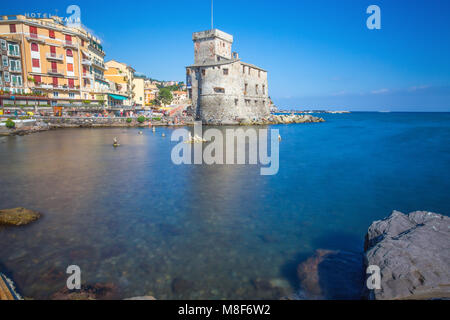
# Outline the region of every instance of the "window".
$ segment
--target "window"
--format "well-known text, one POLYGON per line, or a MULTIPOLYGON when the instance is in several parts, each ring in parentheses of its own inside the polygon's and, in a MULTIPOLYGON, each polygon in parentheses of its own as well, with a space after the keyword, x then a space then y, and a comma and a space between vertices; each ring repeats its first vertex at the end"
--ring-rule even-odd
POLYGON ((220 60, 220 56, 217 56, 217 60, 219 63, 220 60))
POLYGON ((233 101, 235 102, 235 106, 237 106, 239 101, 240 100, 236 99, 233 101))
POLYGON ((217 93, 225 93, 225 89, 224 88, 216 87, 215 86, 214 91, 217 93))
POLYGON ((258 74, 259 79, 260 78, 261 72, 259 69, 258 74))
POLYGON ((58 92, 53 92, 53 96, 56 97, 58 97, 59 93, 58 95, 58 92))
POLYGON ((251 68, 249 66, 248 71, 248 75, 251 75, 251 68))
POLYGON ((7 44, 6 40, 1 39, 1 49, 3 50, 7 50, 7 44))
POLYGON ((257 83, 255 89, 256 95, 260 94, 259 93, 258 90, 259 92, 259 87, 257 83))
POLYGON ((9 83, 10 81, 10 76, 9 72, 5 71, 4 74, 4 78, 5 82, 9 83))
POLYGON ((245 96, 247 93, 248 88, 248 84, 245 84, 244 93, 245 96))
POLYGON ((68 79, 68 84, 69 88, 74 88, 74 79, 68 79))
POLYGON ((37 75, 34 75, 34 81, 36 84, 41 83, 42 79, 41 80, 41 76, 37 75))
POLYGON ((10 59, 10 71, 16 71, 20 72, 21 70, 21 64, 20 60, 16 60, 10 59))
POLYGON ((190 74, 190 69, 187 69, 186 72, 187 76, 191 75, 190 74))
POLYGON ((246 107, 247 106, 250 105, 250 100, 246 99, 245 102, 246 107))
POLYGON ((22 76, 18 75, 20 76, 12 75, 12 85, 15 86, 22 86, 22 76))
POLYGON ((30 35, 35 36, 37 36, 37 27, 31 26, 29 28, 30 35))
POLYGON ((16 25, 15 24, 11 24, 9 25, 10 29, 10 33, 16 33, 16 25))
POLYGON ((75 94, 73 93, 69 93, 69 98, 75 98, 75 94))
POLYGON ((68 43, 72 43, 72 39, 71 35, 65 35, 65 41, 68 43))
POLYGON ((84 47, 84 40, 81 40, 81 46, 84 47))
POLYGON ((73 72, 73 64, 72 63, 68 63, 67 66, 67 71, 72 72, 73 72))
POLYGON ((0 72, 0 84, 4 83, 3 82, 3 75, 1 71, 0 72))
POLYGON ((50 52, 52 56, 55 56, 56 54, 56 47, 54 46, 50 46, 50 52))
POLYGON ((58 78, 57 77, 53 77, 52 79, 52 83, 54 87, 57 87, 58 85, 58 78))
POLYGON ((223 72, 223 74, 226 75, 230 74, 229 73, 229 69, 225 69, 224 67, 223 72))
POLYGON ((265 94, 265 85, 262 85, 262 88, 263 92, 262 92, 264 96, 265 94))
POLYGON ((51 70, 55 72, 57 71, 57 63, 55 62, 51 62, 51 70))
POLYGON ((35 58, 33 58, 32 61, 32 67, 36 68, 40 68, 40 60, 35 58))
POLYGON ((54 39, 55 39, 55 31, 53 30, 49 30, 49 38, 54 39))
POLYGON ((204 69, 202 69, 202 75, 205 76, 206 74, 206 70, 204 69))
POLYGON ((243 66, 243 74, 245 74, 245 66, 243 66))
POLYGON ((19 46, 18 44, 9 43, 8 46, 8 50, 10 55, 18 56, 20 55, 19 46))
POLYGON ((8 67, 9 63, 8 61, 8 57, 6 56, 2 56, 2 62, 4 67, 8 67))
POLYGON ((31 51, 37 52, 39 51, 39 47, 38 44, 34 43, 31 43, 31 51))
POLYGON ((66 52, 66 56, 71 57, 73 57, 73 53, 71 49, 67 49, 66 52))

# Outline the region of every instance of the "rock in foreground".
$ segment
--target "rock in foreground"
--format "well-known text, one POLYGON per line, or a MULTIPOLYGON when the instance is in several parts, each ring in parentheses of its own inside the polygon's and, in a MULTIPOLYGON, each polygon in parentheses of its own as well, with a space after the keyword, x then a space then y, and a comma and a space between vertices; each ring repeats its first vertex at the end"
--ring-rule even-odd
POLYGON ((450 298, 450 218, 442 215, 429 212, 417 211, 407 215, 395 210, 392 215, 384 220, 374 222, 370 227, 366 236, 365 247, 365 266, 374 265, 379 266, 381 273, 381 290, 372 290, 368 295, 370 299, 435 299, 450 298))
POLYGON ((0 225, 15 226, 21 226, 26 225, 40 218, 40 213, 27 209, 19 207, 20 208, 8 209, 0 210, 0 225))

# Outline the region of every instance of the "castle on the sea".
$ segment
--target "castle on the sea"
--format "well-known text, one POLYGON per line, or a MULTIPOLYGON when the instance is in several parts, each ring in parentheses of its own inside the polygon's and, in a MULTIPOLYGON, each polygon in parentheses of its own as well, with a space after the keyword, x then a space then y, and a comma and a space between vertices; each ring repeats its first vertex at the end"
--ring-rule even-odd
POLYGON ((268 80, 267 71, 254 65, 241 61, 237 53, 232 51, 233 36, 217 29, 193 33, 195 60, 194 64, 186 67, 188 94, 192 101, 198 119, 208 124, 222 124, 235 123, 242 119, 258 119, 270 117, 270 110, 268 92, 268 80))

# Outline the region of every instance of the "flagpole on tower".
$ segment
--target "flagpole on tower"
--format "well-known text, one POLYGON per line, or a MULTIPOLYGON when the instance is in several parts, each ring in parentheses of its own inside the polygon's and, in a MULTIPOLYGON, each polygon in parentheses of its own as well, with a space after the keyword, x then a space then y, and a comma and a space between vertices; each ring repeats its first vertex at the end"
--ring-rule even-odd
POLYGON ((213 4, 213 0, 211 0, 211 30, 212 30, 214 29, 213 24, 214 26, 213 12, 213 8, 214 8, 213 4))

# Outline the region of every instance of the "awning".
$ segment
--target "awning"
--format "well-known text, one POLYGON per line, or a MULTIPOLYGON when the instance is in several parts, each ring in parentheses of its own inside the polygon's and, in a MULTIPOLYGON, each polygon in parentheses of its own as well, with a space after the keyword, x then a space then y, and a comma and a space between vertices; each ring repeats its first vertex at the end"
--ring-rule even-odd
POLYGON ((113 94, 109 94, 110 97, 116 100, 128 100, 128 98, 126 97, 113 94))

